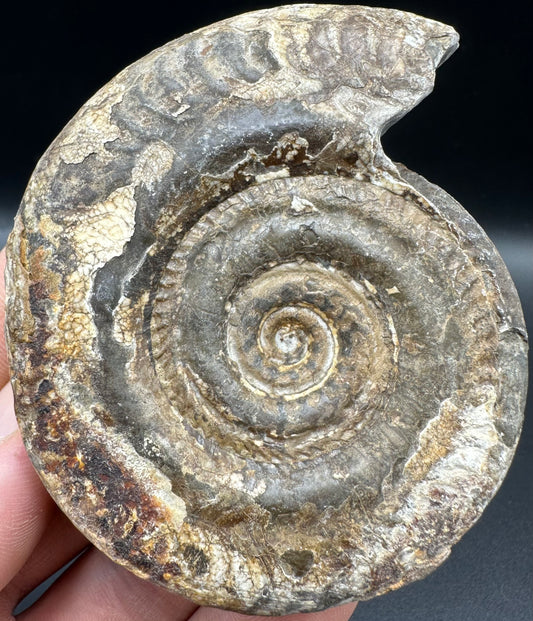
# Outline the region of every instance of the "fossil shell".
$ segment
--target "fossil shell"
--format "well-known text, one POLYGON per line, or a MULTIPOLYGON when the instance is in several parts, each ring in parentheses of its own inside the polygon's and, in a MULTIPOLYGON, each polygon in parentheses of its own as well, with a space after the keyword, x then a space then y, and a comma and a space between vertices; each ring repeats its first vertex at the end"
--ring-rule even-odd
POLYGON ((399 11, 366 7, 295 5, 235 17, 175 40, 125 69, 82 108, 44 155, 30 181, 8 247, 8 332, 17 414, 35 467, 60 507, 97 547, 136 573, 204 604, 263 614, 316 610, 349 600, 369 598, 426 575, 446 558, 452 545, 474 523, 498 487, 510 463, 520 429, 525 391, 526 334, 516 291, 497 252, 474 220, 445 192, 385 157, 379 135, 431 91, 436 67, 457 47, 458 36, 449 26, 399 11))

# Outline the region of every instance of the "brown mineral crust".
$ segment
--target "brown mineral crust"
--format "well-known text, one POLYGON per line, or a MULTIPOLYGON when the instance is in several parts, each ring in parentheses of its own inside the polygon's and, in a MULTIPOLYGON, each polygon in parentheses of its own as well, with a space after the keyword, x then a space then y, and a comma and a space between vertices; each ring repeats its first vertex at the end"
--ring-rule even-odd
POLYGON ((304 5, 283 7, 234 18, 170 43, 123 71, 78 113, 41 160, 28 187, 8 248, 8 336, 17 414, 30 455, 48 490, 77 527, 111 558, 137 573, 199 602, 250 613, 273 614, 317 610, 349 600, 369 598, 425 576, 447 557, 453 544, 475 522, 501 482, 516 446, 525 396, 525 328, 514 286, 492 244, 468 214, 447 194, 385 156, 378 141, 382 132, 432 90, 434 68, 456 48, 458 35, 451 28, 413 15, 384 9, 304 5))
POLYGON ((68 497, 73 512, 82 516, 92 516, 85 526, 84 533, 101 545, 112 540, 116 560, 133 561, 147 576, 160 578, 159 572, 164 570, 164 560, 167 545, 162 539, 158 540, 155 532, 150 533, 148 549, 145 553, 146 539, 145 526, 149 531, 153 525, 169 523, 169 519, 165 509, 140 488, 138 478, 114 461, 111 454, 112 446, 107 451, 105 445, 92 439, 64 402, 56 398, 50 381, 43 379, 33 402, 38 414, 34 436, 29 450, 32 455, 40 455, 41 459, 36 465, 41 475, 46 471, 46 480, 53 495, 57 497, 68 497))

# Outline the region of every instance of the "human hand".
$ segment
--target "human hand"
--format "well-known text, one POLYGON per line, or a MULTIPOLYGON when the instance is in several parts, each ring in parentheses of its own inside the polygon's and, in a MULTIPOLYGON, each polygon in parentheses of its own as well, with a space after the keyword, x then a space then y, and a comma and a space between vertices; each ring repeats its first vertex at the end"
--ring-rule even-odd
MULTIPOLYGON (((19 433, 14 413, 12 392, 9 380, 6 348, 3 334, 5 310, 4 279, 5 251, 0 253, 0 519, 0 621, 14 620, 12 612, 17 603, 34 588, 86 548, 91 547, 61 577, 35 605, 16 618, 22 621, 139 621, 149 619, 161 621, 250 621, 265 617, 254 617, 199 606, 188 600, 141 579, 110 560, 98 550, 72 525, 55 504, 44 488, 27 455, 19 433)), ((347 621, 356 605, 348 604, 322 612, 284 616, 284 621, 347 621)))

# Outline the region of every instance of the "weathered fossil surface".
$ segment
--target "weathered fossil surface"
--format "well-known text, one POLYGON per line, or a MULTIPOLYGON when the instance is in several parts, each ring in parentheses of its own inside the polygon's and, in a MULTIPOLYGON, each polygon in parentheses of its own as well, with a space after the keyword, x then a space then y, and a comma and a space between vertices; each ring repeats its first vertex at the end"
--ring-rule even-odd
POLYGON ((8 336, 18 419, 34 465, 59 506, 94 544, 131 571, 205 604, 265 615, 319 609, 349 600, 369 598, 426 575, 446 558, 452 545, 474 523, 498 487, 510 463, 520 429, 525 391, 526 334, 517 294, 498 253, 473 219, 445 192, 385 157, 379 136, 432 90, 435 68, 458 46, 453 28, 407 13, 379 8, 295 5, 235 17, 173 41, 124 70, 81 109, 44 155, 29 183, 8 248, 8 336))

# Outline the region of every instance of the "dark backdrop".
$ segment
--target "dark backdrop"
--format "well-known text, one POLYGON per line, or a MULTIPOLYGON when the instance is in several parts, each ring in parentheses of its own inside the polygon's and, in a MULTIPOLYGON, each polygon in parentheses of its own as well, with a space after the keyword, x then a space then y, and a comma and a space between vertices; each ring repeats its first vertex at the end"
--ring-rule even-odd
MULTIPOLYGON (((531 326, 533 271, 530 130, 532 17, 528 1, 491 6, 490 2, 427 1, 398 0, 369 3, 412 11, 453 25, 461 35, 461 48, 438 71, 435 93, 389 131, 382 141, 388 154, 447 190, 472 213, 497 244, 516 282, 531 326)), ((34 6, 20 2, 0 15, 0 59, 1 67, 0 114, 3 140, 0 152, 0 241, 2 245, 26 183, 40 155, 80 106, 118 71, 160 45, 191 30, 244 11, 274 6, 278 3, 202 1, 182 7, 177 3, 149 0, 140 5, 129 2, 45 3, 34 6)), ((517 455, 502 488, 477 525, 458 543, 449 560, 428 579, 377 599, 360 604, 353 618, 362 621, 453 621, 523 621, 533 620, 533 428, 531 406, 517 455)))

